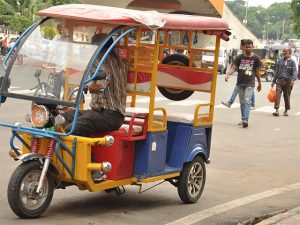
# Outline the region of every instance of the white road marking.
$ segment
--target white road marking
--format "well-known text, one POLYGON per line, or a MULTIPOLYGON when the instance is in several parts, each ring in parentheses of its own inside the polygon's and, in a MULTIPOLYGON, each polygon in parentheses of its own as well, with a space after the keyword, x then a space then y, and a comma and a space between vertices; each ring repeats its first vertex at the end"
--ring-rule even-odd
MULTIPOLYGON (((196 105, 201 103, 204 104, 208 103, 208 101, 194 100, 184 100, 186 101, 173 102, 167 103, 167 105, 176 106, 191 106, 196 105)), ((264 106, 255 109, 254 112, 259 112, 270 113, 274 112, 274 110, 273 106, 264 106)), ((231 108, 228 108, 222 104, 215 105, 214 109, 233 109, 241 107, 239 103, 233 103, 231 106, 231 108)), ((14 90, 13 93, 20 94, 27 94, 34 93, 34 90, 30 91, 29 89, 24 89, 22 90, 14 90)), ((147 98, 137 98, 136 102, 139 103, 149 103, 150 99, 151 98, 145 97, 147 98)), ((156 102, 162 101, 166 101, 169 99, 162 97, 156 97, 156 102)), ((85 96, 86 102, 89 102, 90 100, 90 96, 88 95, 85 96)), ((11 85, 10 89, 17 89, 20 87, 12 86, 11 85)), ((293 115, 300 116, 300 110, 293 115)), ((282 107, 278 110, 283 110, 284 108, 282 107)))
POLYGON ((9 90, 12 89, 16 89, 20 87, 15 86, 11 86, 10 85, 9 90))
POLYGON ((182 218, 166 224, 167 225, 188 225, 196 223, 210 217, 224 212, 256 201, 283 193, 295 190, 300 188, 300 182, 282 187, 255 194, 243 197, 229 202, 212 207, 198 212, 194 213, 182 218))
POLYGON ((217 105, 216 104, 214 108, 219 109, 226 109, 239 108, 240 106, 240 104, 238 103, 233 103, 230 108, 227 107, 222 104, 217 105))
POLYGON ((22 90, 17 90, 10 93, 19 94, 28 94, 32 93, 33 94, 35 90, 32 90, 32 91, 28 89, 27 90, 26 89, 22 90))
POLYGON ((190 106, 200 104, 205 104, 209 103, 208 101, 192 100, 184 100, 186 101, 176 102, 167 103, 167 105, 180 106, 190 106))
MULTIPOLYGON (((149 103, 150 102, 150 98, 137 98, 136 101, 138 103, 149 103)), ((156 102, 161 101, 162 101, 169 100, 163 97, 156 97, 155 100, 156 102)))
MULTIPOLYGON (((254 110, 252 111, 258 112, 262 112, 271 113, 275 111, 274 107, 272 106, 265 106, 257 108, 254 110)), ((283 110, 283 107, 280 107, 279 110, 283 110)))

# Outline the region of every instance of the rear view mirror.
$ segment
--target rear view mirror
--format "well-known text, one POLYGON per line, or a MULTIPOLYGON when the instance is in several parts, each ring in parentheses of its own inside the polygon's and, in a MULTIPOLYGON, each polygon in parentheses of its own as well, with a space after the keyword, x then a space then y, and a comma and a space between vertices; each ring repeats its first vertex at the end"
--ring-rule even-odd
MULTIPOLYGON (((3 90, 7 92, 9 87, 10 87, 10 78, 8 78, 7 83, 6 81, 4 88, 3 86, 3 90)), ((2 104, 3 103, 6 101, 6 97, 5 96, 1 96, 0 94, 0 99, 2 104)), ((0 77, 0 86, 2 89, 2 84, 4 80, 4 77, 0 77)))

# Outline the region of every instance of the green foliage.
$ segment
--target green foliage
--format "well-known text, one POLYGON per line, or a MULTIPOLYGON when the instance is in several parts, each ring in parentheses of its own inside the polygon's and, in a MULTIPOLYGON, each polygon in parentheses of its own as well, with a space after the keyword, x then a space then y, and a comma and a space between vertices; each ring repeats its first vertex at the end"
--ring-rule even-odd
POLYGON ((227 6, 230 8, 234 15, 236 15, 241 21, 245 18, 246 6, 246 1, 244 0, 235 0, 233 1, 225 1, 227 6))
MULTIPOLYGON (((249 30, 259 38, 264 39, 283 39, 286 37, 292 38, 295 36, 292 29, 291 30, 292 22, 290 16, 292 12, 290 5, 287 1, 283 3, 275 3, 270 6, 271 7, 265 8, 261 6, 248 7, 247 12, 247 23, 246 25, 249 30)), ((228 6, 235 15, 242 21, 246 18, 246 1, 240 0, 232 0, 230 1, 225 1, 228 6)), ((300 11, 298 11, 298 15, 300 18, 300 11)), ((294 1, 300 2, 300 0, 292 0, 294 1)), ((300 32, 300 22, 298 26, 300 32)))
POLYGON ((28 27, 32 24, 32 21, 29 19, 27 17, 16 14, 15 16, 11 17, 9 22, 9 26, 11 29, 23 32, 28 27))
POLYGON ((292 15, 292 19, 294 23, 293 27, 295 34, 297 38, 300 38, 300 0, 292 0, 291 5, 292 15))
POLYGON ((80 3, 80 0, 52 0, 54 6, 55 5, 61 5, 75 3, 80 3))
MULTIPOLYGON (((19 31, 23 31, 29 26, 39 19, 40 19, 36 14, 37 11, 47 8, 54 5, 58 5, 74 3, 80 3, 80 0, 0 0, 0 24, 4 24, 14 30, 19 31)), ((51 36, 51 29, 49 29, 46 33, 51 36)))
POLYGON ((56 27, 54 25, 50 25, 48 26, 43 26, 42 29, 42 35, 45 39, 49 39, 52 40, 54 36, 58 34, 56 27))

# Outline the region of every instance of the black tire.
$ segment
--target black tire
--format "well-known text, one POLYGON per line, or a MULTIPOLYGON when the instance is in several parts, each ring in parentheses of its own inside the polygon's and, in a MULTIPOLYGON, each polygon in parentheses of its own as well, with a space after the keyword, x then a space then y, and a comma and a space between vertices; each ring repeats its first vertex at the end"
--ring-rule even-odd
MULTIPOLYGON (((184 100, 191 96, 194 92, 194 91, 185 90, 177 89, 172 88, 158 87, 159 90, 162 95, 167 98, 174 101, 179 101, 184 100)), ((188 66, 189 64, 189 59, 187 56, 180 54, 173 54, 168 56, 163 59, 162 64, 177 65, 188 66)))
POLYGON ((273 80, 273 73, 269 72, 267 72, 265 76, 266 81, 269 82, 273 80))
POLYGON ((42 170, 41 165, 39 161, 29 161, 18 166, 15 170, 11 176, 8 187, 7 193, 9 205, 14 213, 21 218, 26 219, 31 219, 40 217, 47 209, 51 202, 53 196, 54 186, 53 180, 50 174, 48 173, 44 182, 44 184, 40 194, 36 194, 35 191, 37 187, 39 178, 42 170))
POLYGON ((193 161, 188 163, 184 165, 183 171, 181 173, 178 184, 178 193, 180 198, 184 203, 189 204, 197 202, 197 201, 200 197, 203 191, 205 185, 206 175, 206 170, 204 162, 202 158, 200 157, 196 157, 193 161), (195 175, 195 172, 197 176, 193 176, 195 175))

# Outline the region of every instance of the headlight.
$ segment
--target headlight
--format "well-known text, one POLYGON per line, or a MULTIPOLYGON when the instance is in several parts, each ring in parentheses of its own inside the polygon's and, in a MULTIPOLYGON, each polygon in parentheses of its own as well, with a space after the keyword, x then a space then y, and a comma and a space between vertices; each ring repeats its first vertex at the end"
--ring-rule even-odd
POLYGON ((47 124, 49 120, 49 117, 50 113, 46 106, 40 105, 34 105, 32 107, 31 120, 32 124, 36 127, 39 128, 41 128, 47 124))

